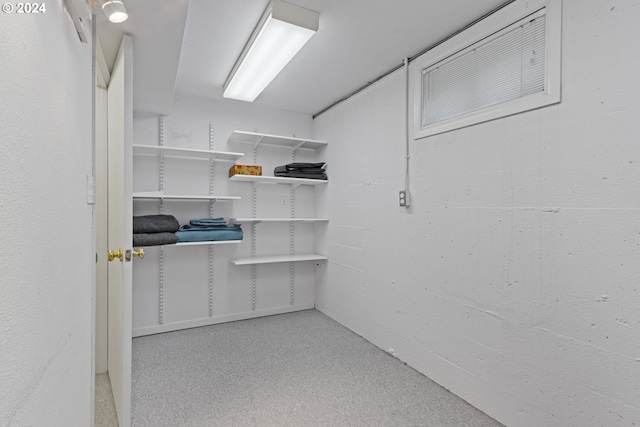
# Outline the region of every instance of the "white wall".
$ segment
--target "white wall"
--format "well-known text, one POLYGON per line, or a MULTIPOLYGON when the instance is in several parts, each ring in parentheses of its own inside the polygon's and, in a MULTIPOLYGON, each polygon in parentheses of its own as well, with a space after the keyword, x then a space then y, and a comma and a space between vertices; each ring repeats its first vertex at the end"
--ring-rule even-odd
POLYGON ((81 44, 72 24, 56 2, 46 2, 46 13, 37 15, 0 14, 0 59, 2 66, 0 77, 0 216, 2 223, 0 256, 0 426, 48 425, 87 426, 92 422, 91 317, 94 254, 92 239, 92 208, 86 202, 86 177, 92 170, 92 100, 91 43, 81 44))
MULTIPOLYGON (((134 266, 133 307, 134 336, 258 316, 313 307, 315 263, 298 263, 295 268, 294 304, 290 305, 289 263, 257 266, 256 307, 252 310, 252 287, 251 266, 233 266, 229 259, 251 257, 251 224, 243 224, 244 239, 240 244, 214 245, 212 317, 209 312, 209 246, 179 247, 164 247, 164 324, 159 326, 159 247, 145 248, 147 255, 134 266)), ((262 165, 264 175, 273 175, 273 167, 291 162, 291 149, 259 146, 255 163, 250 144, 228 143, 232 130, 238 130, 287 136, 310 137, 312 122, 309 115, 259 108, 239 102, 216 102, 178 96, 170 116, 165 118, 164 145, 173 147, 209 150, 209 124, 213 124, 213 150, 246 153, 237 163, 262 165)), ((164 184, 165 194, 209 195, 209 162, 166 158, 164 184)), ((214 194, 218 196, 241 196, 241 201, 216 201, 213 210, 213 217, 252 217, 252 184, 228 182, 228 170, 234 162, 214 162, 214 194)), ((290 187, 282 185, 258 185, 256 217, 290 217, 290 187), (283 198, 288 206, 282 206, 283 198)), ((270 224, 257 224, 256 250, 258 256, 289 254, 289 223, 270 224)), ((158 158, 137 156, 134 160, 134 191, 157 191, 159 187, 158 158)), ((192 219, 210 216, 208 202, 179 202, 165 201, 164 213, 174 215, 182 225, 192 219)), ((137 114, 134 123, 134 144, 159 145, 159 117, 137 114)), ((315 217, 314 187, 301 186, 295 190, 296 217, 315 217)), ((296 225, 295 249, 301 252, 313 252, 315 244, 313 224, 296 225)), ((159 214, 159 201, 135 201, 134 215, 159 214)), ((316 154, 307 150, 297 150, 296 161, 310 161, 316 154)))
POLYGON ((640 1, 563 1, 563 104, 411 142, 412 209, 398 208, 397 193, 404 185, 403 97, 404 75, 400 70, 314 120, 314 137, 330 141, 326 153, 331 181, 323 199, 331 222, 322 245, 331 262, 318 278, 316 307, 412 366, 508 426, 640 426, 640 190, 640 86, 637 81, 640 1))

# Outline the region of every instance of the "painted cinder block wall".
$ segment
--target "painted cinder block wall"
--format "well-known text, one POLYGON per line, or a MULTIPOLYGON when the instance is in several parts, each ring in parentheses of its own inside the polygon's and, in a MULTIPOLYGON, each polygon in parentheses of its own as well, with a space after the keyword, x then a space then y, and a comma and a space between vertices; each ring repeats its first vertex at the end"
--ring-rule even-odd
POLYGON ((330 142, 325 154, 331 183, 318 200, 331 222, 318 243, 330 262, 317 274, 316 307, 508 426, 640 426, 640 115, 640 85, 638 81, 640 33, 640 1, 563 1, 562 104, 411 142, 410 165, 412 208, 399 208, 396 193, 404 187, 404 72, 400 70, 313 120, 315 137, 330 142))
POLYGON ((62 2, 46 2, 46 12, 39 14, 0 14, 0 205, 1 235, 0 254, 0 426, 89 426, 92 422, 92 292, 95 255, 92 237, 92 206, 87 204, 87 176, 92 174, 92 85, 91 42, 81 43, 71 21, 62 9, 62 2))

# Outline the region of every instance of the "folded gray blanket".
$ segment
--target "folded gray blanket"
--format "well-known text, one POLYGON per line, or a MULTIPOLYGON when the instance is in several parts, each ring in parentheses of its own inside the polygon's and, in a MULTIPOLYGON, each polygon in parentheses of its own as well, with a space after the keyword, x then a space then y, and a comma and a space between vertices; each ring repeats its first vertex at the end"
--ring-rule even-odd
POLYGON ((290 163, 285 165, 276 167, 276 169, 282 168, 287 171, 292 171, 297 170, 299 171, 313 169, 323 169, 325 165, 325 162, 311 163, 303 163, 299 162, 297 163, 293 162, 295 163, 290 163))
POLYGON ((179 223, 175 217, 171 215, 148 215, 144 216, 133 216, 133 233, 163 233, 167 232, 172 233, 178 230, 179 226, 179 223))
POLYGON ((169 232, 163 232, 159 233, 133 233, 133 246, 137 247, 140 246, 159 246, 167 244, 174 244, 178 242, 178 237, 175 233, 169 232))
POLYGON ((290 173, 297 173, 314 174, 321 175, 326 173, 325 169, 320 168, 298 169, 287 169, 286 166, 279 166, 274 169, 274 174, 278 174, 279 173, 283 174, 290 173))

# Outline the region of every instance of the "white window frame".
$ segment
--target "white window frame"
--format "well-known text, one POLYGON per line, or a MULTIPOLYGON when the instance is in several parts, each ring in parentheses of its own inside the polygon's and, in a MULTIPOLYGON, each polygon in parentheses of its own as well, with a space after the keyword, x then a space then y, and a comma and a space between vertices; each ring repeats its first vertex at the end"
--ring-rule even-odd
POLYGON ((538 108, 559 103, 561 99, 561 0, 517 0, 487 17, 455 36, 425 53, 411 63, 411 92, 413 100, 414 139, 419 139, 538 108), (544 91, 509 101, 422 127, 423 89, 423 70, 467 48, 513 24, 544 9, 546 16, 545 78, 544 91))

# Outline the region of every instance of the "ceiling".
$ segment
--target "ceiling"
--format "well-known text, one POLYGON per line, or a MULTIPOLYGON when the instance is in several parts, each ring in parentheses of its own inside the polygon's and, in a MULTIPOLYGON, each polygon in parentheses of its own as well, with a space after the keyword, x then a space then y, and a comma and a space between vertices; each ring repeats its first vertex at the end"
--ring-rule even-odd
MULTIPOLYGON (((414 56, 508 1, 500 0, 286 0, 320 13, 320 29, 253 103, 259 106, 315 114, 402 63, 404 58, 414 56)), ((131 16, 124 24, 110 24, 100 11, 95 11, 98 21, 98 32, 108 62, 112 62, 122 33, 132 34, 134 41, 134 109, 168 115, 175 93, 222 101, 223 84, 269 0, 123 0, 131 16)))
POLYGON ((133 76, 134 110, 163 115, 168 115, 171 110, 188 9, 189 0, 124 0, 129 17, 125 22, 116 24, 109 22, 102 10, 98 7, 93 7, 98 35, 107 64, 112 69, 124 34, 131 35, 133 39, 133 76))

